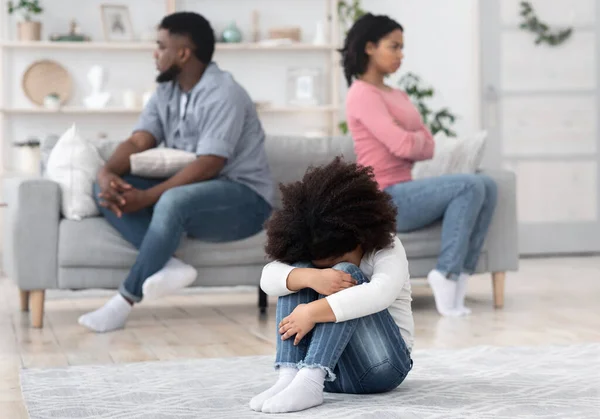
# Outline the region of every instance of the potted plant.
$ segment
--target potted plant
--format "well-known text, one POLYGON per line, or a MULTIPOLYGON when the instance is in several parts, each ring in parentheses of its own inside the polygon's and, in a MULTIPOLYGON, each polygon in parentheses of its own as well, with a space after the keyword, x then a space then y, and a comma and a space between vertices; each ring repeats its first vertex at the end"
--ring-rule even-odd
POLYGON ((8 1, 8 13, 12 14, 16 12, 22 16, 23 21, 18 22, 18 39, 21 41, 37 41, 41 39, 41 22, 32 20, 33 16, 42 13, 43 9, 39 4, 39 0, 19 0, 17 1, 8 1))

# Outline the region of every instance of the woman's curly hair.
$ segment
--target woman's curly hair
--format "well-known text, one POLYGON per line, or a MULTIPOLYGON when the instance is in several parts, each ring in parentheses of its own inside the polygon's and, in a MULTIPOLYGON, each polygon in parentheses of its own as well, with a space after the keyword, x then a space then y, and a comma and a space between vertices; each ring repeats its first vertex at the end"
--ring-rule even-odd
POLYGON ((275 211, 266 224, 267 238, 266 252, 269 257, 286 263, 307 262, 339 257, 355 249, 360 244, 365 253, 387 247, 392 244, 396 229, 396 218, 397 210, 390 196, 379 189, 374 179, 372 168, 344 162, 339 156, 330 163, 320 167, 309 167, 302 180, 280 186, 282 197, 282 208, 275 211))

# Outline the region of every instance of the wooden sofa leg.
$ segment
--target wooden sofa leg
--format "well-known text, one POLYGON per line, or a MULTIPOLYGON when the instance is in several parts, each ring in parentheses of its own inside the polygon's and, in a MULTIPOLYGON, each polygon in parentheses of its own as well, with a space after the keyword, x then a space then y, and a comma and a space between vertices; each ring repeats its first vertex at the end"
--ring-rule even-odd
POLYGON ((495 272, 492 274, 493 290, 493 294, 494 304, 495 308, 499 309, 503 308, 504 304, 505 279, 505 272, 495 272))
POLYGON ((259 286, 258 288, 258 305, 260 313, 261 314, 266 314, 266 312, 268 305, 268 299, 266 294, 259 286))
POLYGON ((34 291, 30 291, 31 318, 32 327, 37 328, 42 328, 43 326, 44 307, 45 297, 45 290, 36 290, 34 291))
POLYGON ((29 311, 29 304, 30 292, 25 290, 20 290, 20 307, 22 312, 26 312, 29 311))

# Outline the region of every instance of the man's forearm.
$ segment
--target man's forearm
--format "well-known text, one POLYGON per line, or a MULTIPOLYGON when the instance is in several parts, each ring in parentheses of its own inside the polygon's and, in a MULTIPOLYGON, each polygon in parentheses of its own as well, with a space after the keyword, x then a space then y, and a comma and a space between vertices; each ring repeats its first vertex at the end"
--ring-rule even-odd
POLYGON ((100 170, 108 171, 117 175, 122 176, 130 171, 130 156, 141 151, 132 141, 126 140, 120 144, 110 158, 100 170))
POLYGON ((215 178, 223 168, 225 163, 225 159, 213 156, 200 156, 193 162, 189 164, 170 178, 148 190, 150 196, 153 203, 156 203, 162 194, 169 189, 179 186, 205 181, 215 178))

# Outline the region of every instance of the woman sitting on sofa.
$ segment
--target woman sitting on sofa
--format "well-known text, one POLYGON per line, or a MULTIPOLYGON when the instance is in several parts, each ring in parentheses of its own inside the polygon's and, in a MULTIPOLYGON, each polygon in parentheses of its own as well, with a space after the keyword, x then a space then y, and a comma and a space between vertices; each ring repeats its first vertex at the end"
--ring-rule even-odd
POLYGON ((398 208, 397 223, 398 232, 417 230, 442 220, 442 245, 436 268, 429 273, 428 280, 434 292, 437 311, 444 316, 457 316, 471 313, 464 303, 468 276, 474 272, 496 206, 497 188, 492 178, 482 175, 458 174, 412 181, 411 172, 414 162, 431 159, 434 153, 434 142, 418 111, 406 93, 385 85, 384 78, 400 69, 403 58, 404 37, 402 25, 387 16, 367 14, 355 22, 348 33, 342 52, 345 77, 350 87, 346 104, 348 126, 354 141, 358 164, 373 167, 379 187, 390 194, 398 208))

